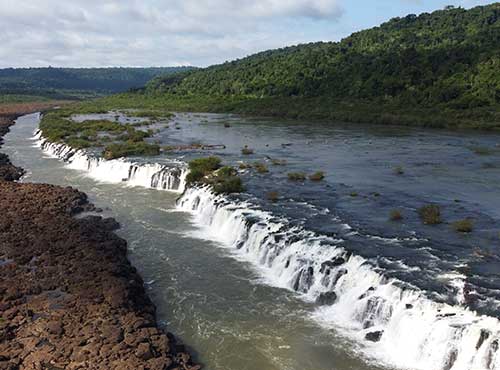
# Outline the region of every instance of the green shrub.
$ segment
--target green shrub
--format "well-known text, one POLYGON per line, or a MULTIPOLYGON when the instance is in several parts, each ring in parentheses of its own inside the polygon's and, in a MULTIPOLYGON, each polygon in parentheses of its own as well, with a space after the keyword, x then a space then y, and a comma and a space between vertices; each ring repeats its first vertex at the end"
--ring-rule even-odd
POLYGON ((418 210, 419 215, 424 224, 430 225, 434 225, 442 223, 441 215, 441 211, 439 206, 434 204, 430 204, 422 207, 418 210))
POLYGON ((129 128, 125 134, 119 135, 119 136, 115 138, 120 141, 136 142, 140 142, 144 141, 145 138, 148 138, 152 136, 152 132, 148 131, 144 131, 132 129, 129 128))
POLYGON ((309 176, 309 179, 312 181, 322 181, 325 177, 325 176, 324 172, 320 171, 319 171, 309 176))
POLYGON ((218 170, 221 166, 221 160, 217 157, 212 156, 208 157, 195 159, 189 162, 189 172, 186 178, 186 182, 189 184, 202 181, 203 178, 211 174, 216 170, 218 170))
POLYGON ((394 210, 391 210, 389 218, 392 221, 399 221, 403 219, 403 217, 401 211, 397 209, 392 209, 394 210))
POLYGON ((242 163, 239 163, 239 169, 244 170, 244 169, 248 169, 252 168, 252 165, 244 162, 240 162, 242 163))
POLYGON ((200 182, 205 176, 205 172, 199 169, 190 169, 190 170, 186 177, 186 183, 188 184, 192 184, 198 182, 200 182))
POLYGON ((258 173, 262 174, 266 173, 270 172, 269 171, 266 165, 260 162, 256 162, 255 164, 254 162, 254 167, 258 173))
POLYGON ((288 179, 292 181, 303 181, 306 179, 306 175, 304 173, 298 172, 292 172, 287 174, 288 178, 288 179))
POLYGON ((240 177, 236 176, 230 176, 232 177, 225 178, 221 181, 213 184, 213 191, 218 194, 224 194, 239 193, 245 190, 240 177))
POLYGON ((148 118, 152 120, 158 120, 162 118, 165 119, 171 118, 175 115, 170 112, 158 110, 148 110, 145 109, 141 110, 130 112, 130 115, 134 117, 143 117, 148 118))
POLYGON ((235 176, 236 175, 236 171, 233 167, 229 166, 225 166, 217 170, 217 177, 222 178, 222 177, 226 178, 228 177, 235 176))
POLYGON ((287 164, 287 161, 285 160, 276 159, 272 159, 271 162, 274 165, 279 166, 283 166, 287 164))
POLYGON ((351 192, 350 195, 352 197, 357 197, 358 195, 358 193, 356 192, 351 192))
POLYGON ((103 155, 105 159, 113 159, 130 156, 155 156, 160 154, 160 147, 157 145, 142 142, 138 143, 116 143, 108 145, 103 151, 103 155))
POLYGON ((473 231, 473 222, 469 219, 463 219, 465 220, 460 220, 453 222, 452 226, 456 232, 469 233, 473 231))
POLYGON ((100 146, 100 144, 98 143, 91 143, 88 139, 81 137, 72 137, 74 136, 70 137, 65 140, 66 144, 75 149, 83 149, 88 148, 94 146, 100 146))
POLYGON ((220 158, 213 156, 208 157, 195 159, 189 162, 189 166, 190 170, 199 170, 204 172, 205 173, 213 172, 221 167, 221 162, 220 158))

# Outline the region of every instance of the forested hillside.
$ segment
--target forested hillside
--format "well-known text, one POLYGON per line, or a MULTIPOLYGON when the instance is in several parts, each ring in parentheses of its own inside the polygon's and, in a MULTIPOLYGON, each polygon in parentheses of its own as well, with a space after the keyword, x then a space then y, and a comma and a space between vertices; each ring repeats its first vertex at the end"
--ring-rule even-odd
POLYGON ((338 109, 351 110, 357 105, 364 108, 376 107, 381 115, 381 107, 387 107, 385 113, 395 112, 393 119, 401 109, 432 109, 449 110, 453 117, 471 117, 473 111, 484 121, 497 120, 500 101, 500 3, 468 9, 448 7, 444 10, 392 19, 378 27, 355 33, 339 42, 306 44, 260 53, 246 58, 199 70, 190 71, 179 75, 156 78, 146 86, 145 95, 151 98, 162 96, 169 101, 184 99, 203 101, 206 108, 211 109, 208 100, 217 102, 218 107, 226 106, 231 100, 235 111, 248 111, 281 115, 301 115, 311 113, 320 118, 357 118, 338 113, 338 109))
POLYGON ((0 95, 33 95, 54 98, 72 98, 97 96, 127 91, 132 88, 139 88, 143 86, 154 77, 189 70, 189 68, 183 67, 148 68, 49 68, 16 68, 0 69, 0 95))

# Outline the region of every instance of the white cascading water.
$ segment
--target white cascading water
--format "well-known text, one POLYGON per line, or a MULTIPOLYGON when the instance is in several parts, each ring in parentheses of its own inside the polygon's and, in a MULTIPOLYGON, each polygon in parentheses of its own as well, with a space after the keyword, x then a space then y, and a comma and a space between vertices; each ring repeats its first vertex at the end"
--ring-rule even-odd
POLYGON ((44 152, 51 156, 62 160, 67 163, 69 168, 78 170, 85 171, 89 177, 93 178, 99 181, 111 183, 125 183, 131 186, 137 186, 162 190, 176 191, 182 193, 185 186, 185 177, 187 174, 187 170, 186 166, 177 164, 172 167, 156 163, 154 164, 141 164, 130 162, 124 159, 107 160, 93 156, 83 150, 76 150, 63 143, 52 143, 43 138, 41 131, 36 131, 35 136, 37 143, 44 152))
POLYGON ((328 326, 333 325, 366 344, 365 348, 369 355, 392 365, 403 368, 429 370, 485 370, 500 369, 500 357, 498 353, 500 337, 500 321, 493 317, 479 315, 463 307, 434 302, 426 297, 422 291, 394 279, 387 279, 362 257, 353 255, 340 246, 341 241, 319 236, 298 227, 291 227, 285 219, 278 219, 271 214, 255 208, 245 202, 230 201, 225 197, 213 194, 208 187, 193 187, 187 189, 177 203, 179 208, 192 213, 195 221, 202 229, 207 238, 219 241, 233 252, 238 258, 248 261, 256 267, 270 284, 299 292, 306 300, 318 302, 319 306, 314 315, 315 319, 328 326))
POLYGON ((248 261, 259 271, 269 284, 298 292, 305 300, 319 302, 313 318, 325 325, 339 328, 364 343, 367 353, 371 356, 401 368, 429 370, 487 370, 500 369, 499 343, 500 339, 500 321, 494 317, 480 316, 463 307, 437 303, 429 299, 419 290, 397 280, 386 278, 363 258, 347 252, 341 245, 344 241, 314 234, 299 227, 291 227, 286 219, 278 218, 245 202, 231 201, 225 197, 212 193, 208 187, 193 187, 185 189, 186 166, 169 167, 158 164, 136 164, 122 160, 106 160, 94 157, 83 151, 76 151, 66 145, 47 142, 37 131, 38 144, 47 154, 65 161, 72 168, 85 171, 96 180, 114 183, 126 182, 131 185, 184 192, 178 202, 178 208, 191 213, 206 237, 221 243, 233 252, 237 258, 248 261))

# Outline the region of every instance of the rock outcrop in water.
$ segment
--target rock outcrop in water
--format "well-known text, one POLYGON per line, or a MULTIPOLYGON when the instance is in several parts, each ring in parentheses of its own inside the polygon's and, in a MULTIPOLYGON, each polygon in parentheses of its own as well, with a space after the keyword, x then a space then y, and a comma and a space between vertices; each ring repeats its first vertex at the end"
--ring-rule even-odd
MULTIPOLYGON (((10 181, 16 178, 11 171, 12 165, 6 156, 0 163, 0 256, 0 369, 177 369, 192 370, 201 368, 192 363, 191 357, 172 335, 158 328, 155 319, 155 307, 145 293, 142 279, 126 258, 127 246, 125 241, 111 231, 117 226, 114 220, 94 216, 75 218, 76 214, 94 208, 88 203, 86 195, 74 189, 42 184, 17 183, 10 181)), ((13 117, 3 120, 5 128, 11 125, 13 117)))

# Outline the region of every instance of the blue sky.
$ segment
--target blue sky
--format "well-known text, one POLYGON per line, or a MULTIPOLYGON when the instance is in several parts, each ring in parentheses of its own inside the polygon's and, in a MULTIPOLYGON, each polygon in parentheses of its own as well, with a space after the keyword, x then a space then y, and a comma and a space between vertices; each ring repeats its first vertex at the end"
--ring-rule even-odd
POLYGON ((64 2, 57 0, 0 0, 0 67, 56 66, 79 67, 194 65, 205 66, 243 57, 259 51, 307 42, 320 41, 336 41, 354 32, 375 26, 393 17, 442 9, 448 4, 467 8, 494 3, 486 0, 262 0, 75 0, 64 2))

